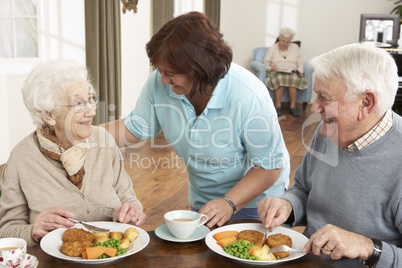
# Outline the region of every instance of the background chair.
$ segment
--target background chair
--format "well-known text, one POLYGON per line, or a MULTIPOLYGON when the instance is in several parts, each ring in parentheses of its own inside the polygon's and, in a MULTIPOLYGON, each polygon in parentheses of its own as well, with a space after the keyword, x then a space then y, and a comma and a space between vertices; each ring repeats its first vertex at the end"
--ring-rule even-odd
MULTIPOLYGON (((275 94, 273 90, 268 89, 268 78, 266 75, 266 69, 264 63, 264 58, 267 51, 269 47, 257 47, 253 49, 252 58, 252 62, 250 63, 250 67, 254 74, 266 85, 271 97, 275 102, 275 94)), ((297 90, 296 102, 303 103, 303 110, 305 110, 307 105, 310 101, 312 96, 312 86, 313 80, 312 76, 313 72, 313 68, 311 66, 308 62, 304 62, 303 69, 304 67, 304 74, 307 78, 309 83, 308 87, 304 90, 297 90)), ((286 86, 283 93, 281 102, 290 102, 288 91, 286 86)))

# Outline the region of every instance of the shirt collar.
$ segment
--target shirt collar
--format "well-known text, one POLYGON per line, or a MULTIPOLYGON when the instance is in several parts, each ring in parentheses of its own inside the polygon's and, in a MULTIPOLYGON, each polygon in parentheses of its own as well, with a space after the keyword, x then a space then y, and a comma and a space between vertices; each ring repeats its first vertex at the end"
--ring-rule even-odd
POLYGON ((220 109, 225 107, 226 106, 227 98, 229 91, 229 85, 228 87, 230 74, 231 73, 230 68, 227 74, 226 74, 224 78, 220 79, 218 83, 213 91, 212 96, 208 103, 206 108, 213 109, 220 109))
POLYGON ((383 136, 391 129, 393 122, 393 118, 391 110, 388 110, 380 121, 371 129, 364 135, 351 144, 345 148, 348 151, 354 151, 361 150, 369 145, 383 136))
MULTIPOLYGON (((226 74, 224 78, 220 79, 217 84, 212 93, 211 99, 209 101, 206 107, 206 109, 220 109, 225 107, 227 102, 227 97, 229 92, 229 88, 228 86, 231 72, 230 68, 227 74, 226 74)), ((169 96, 178 99, 186 100, 188 101, 185 95, 179 95, 173 92, 170 86, 169 91, 169 96)))

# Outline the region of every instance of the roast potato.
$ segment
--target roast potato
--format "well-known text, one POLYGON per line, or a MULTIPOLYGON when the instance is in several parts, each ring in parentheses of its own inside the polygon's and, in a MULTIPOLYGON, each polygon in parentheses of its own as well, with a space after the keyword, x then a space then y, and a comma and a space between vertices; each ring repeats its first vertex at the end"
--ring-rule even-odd
POLYGON ((130 242, 134 241, 139 235, 139 233, 137 229, 133 228, 129 228, 125 231, 124 236, 125 239, 126 237, 129 241, 130 242))

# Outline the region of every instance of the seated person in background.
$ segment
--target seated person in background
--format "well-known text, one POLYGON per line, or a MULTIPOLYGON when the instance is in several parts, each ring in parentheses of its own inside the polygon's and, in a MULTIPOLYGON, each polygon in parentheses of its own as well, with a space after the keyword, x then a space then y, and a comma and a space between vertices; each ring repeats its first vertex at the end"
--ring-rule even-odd
POLYGON ((391 110, 398 86, 397 67, 393 58, 384 50, 360 44, 350 44, 324 54, 312 60, 315 73, 314 91, 318 94, 311 111, 321 114, 322 121, 317 130, 306 153, 302 164, 295 173, 295 182, 281 198, 268 198, 259 203, 258 210, 265 227, 270 228, 284 223, 288 226, 306 225, 304 233, 309 239, 304 248, 304 252, 311 252, 316 255, 322 255, 337 267, 364 267, 362 263, 369 267, 400 267, 402 262, 402 141, 402 118, 391 110))
POLYGON ((267 52, 264 59, 264 63, 266 67, 268 80, 268 88, 275 91, 275 105, 278 116, 282 116, 281 103, 284 87, 288 87, 290 102, 290 113, 294 116, 299 116, 296 106, 297 89, 303 90, 307 88, 308 84, 308 80, 303 74, 303 62, 301 58, 300 49, 298 45, 291 42, 295 35, 295 33, 292 29, 284 27, 279 31, 279 42, 268 48, 267 52))
POLYGON ((32 117, 37 129, 18 144, 13 150, 3 171, 0 187, 2 194, 0 198, 0 237, 19 237, 25 239, 30 247, 34 245, 49 232, 57 228, 71 227, 75 224, 66 218, 73 218, 84 221, 104 221, 111 219, 99 213, 102 205, 115 207, 114 217, 124 223, 139 225, 144 223, 146 216, 142 210, 142 205, 135 195, 131 179, 125 171, 121 153, 114 140, 105 129, 92 126, 92 119, 96 114, 97 96, 88 78, 87 69, 73 61, 63 60, 53 60, 40 64, 31 71, 24 83, 22 91, 25 104, 32 117))

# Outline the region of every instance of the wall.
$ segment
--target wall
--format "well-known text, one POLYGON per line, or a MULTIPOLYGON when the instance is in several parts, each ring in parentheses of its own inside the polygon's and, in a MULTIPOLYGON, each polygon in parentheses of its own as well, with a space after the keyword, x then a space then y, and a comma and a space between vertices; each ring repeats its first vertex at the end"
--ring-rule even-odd
POLYGON ((278 34, 280 28, 285 26, 293 28, 296 32, 295 40, 302 40, 301 52, 303 60, 307 61, 316 56, 342 45, 358 41, 360 25, 360 14, 364 13, 373 14, 388 14, 394 8, 394 1, 374 0, 300 0, 249 0, 246 5, 244 0, 221 0, 221 29, 225 39, 232 47, 234 54, 234 62, 248 68, 251 59, 252 49, 259 46, 269 46, 273 44, 278 34))
POLYGON ((146 54, 145 45, 149 41, 151 33, 151 1, 139 1, 138 6, 138 13, 135 14, 131 11, 121 15, 122 56, 122 113, 123 117, 128 115, 134 107, 143 85, 148 77, 150 71, 149 60, 146 54))

